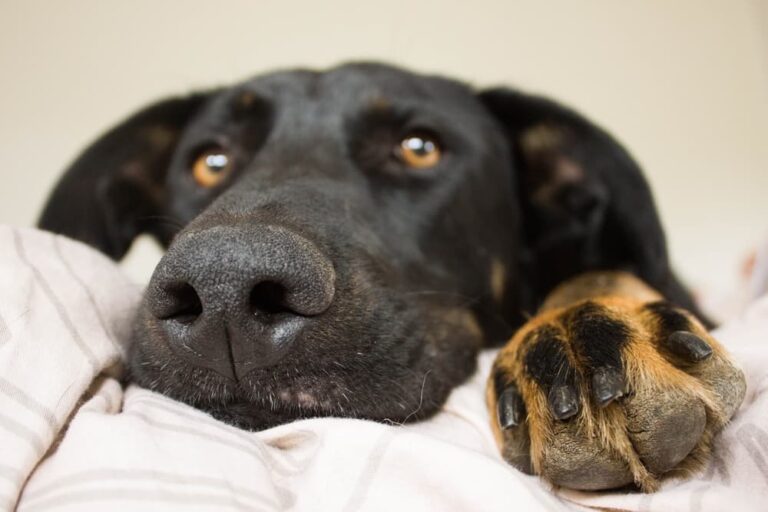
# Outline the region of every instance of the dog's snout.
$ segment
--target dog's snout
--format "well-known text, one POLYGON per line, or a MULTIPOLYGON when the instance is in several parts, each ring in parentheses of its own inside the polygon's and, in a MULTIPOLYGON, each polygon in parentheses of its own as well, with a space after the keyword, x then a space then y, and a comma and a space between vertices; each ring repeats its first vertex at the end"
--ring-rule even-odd
POLYGON ((331 305, 334 295, 335 271, 330 261, 312 242, 285 228, 268 225, 220 226, 184 233, 174 242, 154 273, 146 295, 147 307, 162 331, 171 350, 195 366, 207 367, 236 380, 256 368, 272 365, 289 351, 299 332, 310 318, 321 314, 331 305))

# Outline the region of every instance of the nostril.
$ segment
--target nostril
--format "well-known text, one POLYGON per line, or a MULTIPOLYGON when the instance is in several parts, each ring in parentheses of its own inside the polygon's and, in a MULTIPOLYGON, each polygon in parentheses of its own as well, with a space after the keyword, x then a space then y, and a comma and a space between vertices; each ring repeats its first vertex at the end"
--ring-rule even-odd
POLYGON ((272 281, 263 281, 252 288, 249 301, 252 313, 257 314, 262 314, 273 315, 281 313, 293 313, 290 307, 286 305, 286 298, 287 290, 282 284, 272 281))
POLYGON ((168 301, 167 305, 164 309, 161 319, 165 320, 170 319, 186 324, 192 324, 202 313, 203 309, 201 301, 195 289, 189 283, 180 283, 169 286, 166 291, 168 301))

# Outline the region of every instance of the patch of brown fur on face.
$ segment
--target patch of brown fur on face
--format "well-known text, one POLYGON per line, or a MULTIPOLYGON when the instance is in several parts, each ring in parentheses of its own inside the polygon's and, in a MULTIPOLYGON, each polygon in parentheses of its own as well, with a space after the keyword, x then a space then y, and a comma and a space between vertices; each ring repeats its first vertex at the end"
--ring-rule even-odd
POLYGON ((253 92, 249 91, 243 91, 238 97, 236 101, 237 108, 241 110, 246 110, 253 106, 256 100, 256 96, 253 92))
POLYGON ((507 275, 505 266, 499 259, 494 259, 491 261, 490 272, 490 288, 493 300, 499 303, 503 302, 505 288, 505 284, 507 275))
POLYGON ((156 164, 176 141, 178 137, 178 131, 172 127, 160 125, 156 125, 146 128, 139 134, 142 142, 142 150, 136 157, 125 162, 120 169, 120 177, 144 192, 149 200, 157 205, 161 205, 165 200, 163 181, 165 170, 164 166, 156 164))
POLYGON ((584 180, 585 175, 583 169, 577 164, 569 158, 562 156, 557 156, 551 161, 546 169, 548 174, 545 180, 537 185, 532 191, 530 195, 531 201, 535 204, 543 207, 556 205, 557 201, 557 194, 565 185, 577 183, 584 180))
POLYGON ((474 351, 478 351, 482 348, 484 339, 483 332, 475 316, 471 311, 458 307, 441 307, 433 309, 425 320, 430 327, 426 330, 427 336, 426 340, 427 348, 434 354, 449 350, 459 344, 474 351))
POLYGON ((526 173, 526 181, 525 186, 528 196, 534 198, 534 202, 541 202, 553 195, 557 188, 553 185, 557 167, 556 162, 560 158, 564 138, 560 129, 546 125, 539 125, 531 128, 522 134, 520 138, 520 148, 524 162, 531 172, 526 173))
POLYGON ((163 152, 176 141, 179 132, 174 128, 168 126, 158 125, 154 125, 145 129, 142 134, 144 138, 156 152, 163 152))
POLYGON ((520 138, 520 146, 524 155, 528 158, 533 158, 537 155, 554 152, 562 146, 563 138, 563 133, 561 129, 552 125, 540 124, 530 128, 523 133, 520 138))
POLYGON ((392 105, 391 101, 387 98, 383 96, 376 96, 370 103, 370 110, 376 112, 385 112, 391 109, 392 105))
POLYGON ((165 193, 163 184, 154 180, 146 171, 146 167, 144 163, 140 161, 129 161, 121 167, 121 174, 123 178, 132 183, 143 191, 151 202, 157 205, 162 204, 165 199, 165 193))
POLYGON ((471 341, 474 347, 481 347, 483 340, 483 332, 474 314, 470 311, 459 308, 449 310, 445 314, 446 321, 443 323, 449 332, 463 332, 465 337, 471 341))
POLYGON ((520 148, 524 160, 532 172, 528 173, 529 180, 525 185, 527 189, 527 194, 531 199, 532 203, 542 207, 555 206, 557 202, 557 194, 564 186, 583 182, 586 178, 586 172, 576 161, 564 155, 569 143, 567 134, 562 128, 544 124, 531 127, 520 136, 520 148))

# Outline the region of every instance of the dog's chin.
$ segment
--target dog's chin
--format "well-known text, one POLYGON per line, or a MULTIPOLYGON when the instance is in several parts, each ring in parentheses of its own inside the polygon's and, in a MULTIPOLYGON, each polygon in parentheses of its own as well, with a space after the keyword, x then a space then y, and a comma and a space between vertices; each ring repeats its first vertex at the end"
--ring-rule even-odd
POLYGON ((156 377, 157 373, 147 369, 155 364, 134 362, 131 376, 135 383, 201 410, 226 423, 247 430, 257 431, 303 419, 326 417, 364 419, 393 424, 401 424, 424 419, 438 411, 455 385, 472 373, 475 365, 473 356, 466 353, 467 357, 417 365, 413 368, 401 368, 396 372, 382 360, 378 367, 388 369, 384 375, 369 371, 353 373, 335 373, 329 368, 315 368, 313 375, 283 369, 279 372, 269 369, 257 370, 237 383, 222 377, 210 370, 189 367, 184 364, 166 362, 162 366, 166 372, 165 377, 156 377), (137 374, 136 367, 143 367, 137 374), (292 373, 293 378, 284 378, 292 373))
POLYGON ((401 322, 401 331, 393 337, 391 325, 378 337, 369 329, 370 342, 365 349, 355 337, 334 337, 333 350, 295 352, 272 366, 254 369, 236 381, 226 377, 209 368, 195 366, 176 355, 165 340, 151 328, 137 328, 130 354, 131 379, 137 384, 204 411, 225 422, 246 430, 260 430, 302 419, 321 417, 355 418, 397 424, 425 419, 439 410, 453 388, 468 378, 476 368, 476 355, 481 343, 481 333, 468 318, 468 312, 454 310, 437 312, 433 309, 432 322, 426 314, 419 315, 419 321, 401 322))
POLYGON ((327 406, 306 406, 298 402, 292 403, 269 403, 234 402, 226 404, 204 406, 199 408, 217 419, 231 425, 245 430, 258 431, 267 429, 302 419, 325 417, 340 417, 344 415, 342 410, 327 406))
POLYGON ((410 411, 405 413, 395 405, 387 412, 387 407, 377 410, 366 408, 359 409, 349 406, 345 407, 332 397, 326 397, 320 401, 315 401, 311 394, 302 392, 300 396, 293 400, 250 402, 234 402, 218 405, 211 404, 197 407, 220 421, 245 430, 259 431, 305 419, 320 418, 337 418, 369 420, 391 424, 403 424, 428 418, 437 412, 440 406, 445 400, 446 396, 431 396, 426 399, 426 403, 418 404, 410 411))

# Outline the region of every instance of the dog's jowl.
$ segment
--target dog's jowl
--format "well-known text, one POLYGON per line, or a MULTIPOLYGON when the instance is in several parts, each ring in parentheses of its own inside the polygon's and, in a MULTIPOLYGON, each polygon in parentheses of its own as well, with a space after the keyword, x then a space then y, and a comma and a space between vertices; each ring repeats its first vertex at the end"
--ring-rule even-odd
POLYGON ((662 476, 692 467, 706 456, 710 440, 742 401, 744 380, 710 336, 691 299, 670 269, 663 232, 647 185, 635 162, 612 137, 575 112, 548 100, 505 89, 478 91, 453 80, 416 74, 383 65, 359 63, 320 72, 301 70, 265 74, 236 85, 154 103, 121 123, 93 143, 66 171, 42 215, 40 226, 90 243, 115 258, 122 258, 138 234, 150 233, 168 248, 147 289, 136 323, 130 358, 131 378, 137 383, 204 410, 241 428, 261 429, 300 418, 342 416, 398 423, 426 418, 438 410, 450 391, 474 372, 478 350, 511 341, 500 353, 487 391, 492 420, 504 456, 516 466, 566 486, 595 489, 633 484, 651 490, 662 476))

